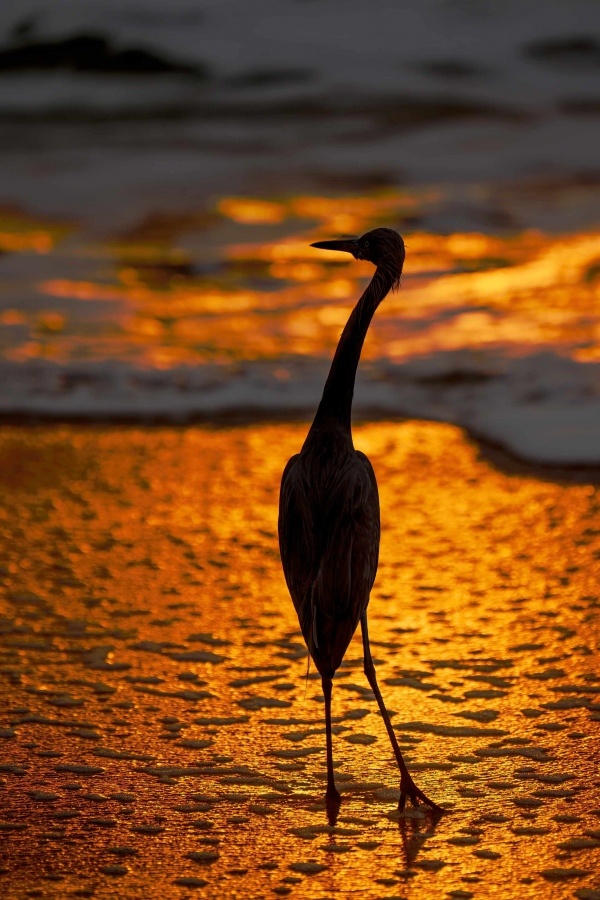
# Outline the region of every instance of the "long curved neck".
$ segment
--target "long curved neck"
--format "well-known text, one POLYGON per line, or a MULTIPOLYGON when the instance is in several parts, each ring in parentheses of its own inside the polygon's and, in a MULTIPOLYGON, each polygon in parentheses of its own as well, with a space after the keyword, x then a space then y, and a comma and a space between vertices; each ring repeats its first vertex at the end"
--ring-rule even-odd
POLYGON ((392 278, 383 268, 377 268, 373 278, 353 310, 340 337, 323 393, 312 428, 318 427, 328 421, 332 421, 351 432, 351 413, 356 373, 364 341, 373 316, 377 308, 392 287, 392 278))

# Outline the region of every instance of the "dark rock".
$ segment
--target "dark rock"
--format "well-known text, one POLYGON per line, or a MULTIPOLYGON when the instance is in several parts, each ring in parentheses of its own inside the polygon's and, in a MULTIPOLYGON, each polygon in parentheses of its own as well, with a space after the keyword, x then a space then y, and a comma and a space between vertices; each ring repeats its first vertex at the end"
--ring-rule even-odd
POLYGON ((139 48, 114 49, 104 36, 93 34, 82 34, 58 40, 37 40, 6 47, 0 51, 0 71, 10 72, 32 70, 64 70, 112 74, 181 74, 199 77, 206 77, 207 73, 204 67, 177 62, 163 57, 152 51, 139 48))
POLYGON ((600 41, 592 37, 581 35, 552 39, 533 42, 525 45, 524 52, 527 57, 544 63, 581 68, 600 68, 600 41))

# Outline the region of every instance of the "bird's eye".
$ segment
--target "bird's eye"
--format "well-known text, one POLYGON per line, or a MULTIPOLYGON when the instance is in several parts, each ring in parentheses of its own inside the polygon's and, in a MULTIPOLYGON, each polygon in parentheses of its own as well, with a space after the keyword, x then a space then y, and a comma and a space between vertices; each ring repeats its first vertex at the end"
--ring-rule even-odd
POLYGON ((364 250, 369 248, 369 241, 367 240, 366 239, 363 243, 364 250))

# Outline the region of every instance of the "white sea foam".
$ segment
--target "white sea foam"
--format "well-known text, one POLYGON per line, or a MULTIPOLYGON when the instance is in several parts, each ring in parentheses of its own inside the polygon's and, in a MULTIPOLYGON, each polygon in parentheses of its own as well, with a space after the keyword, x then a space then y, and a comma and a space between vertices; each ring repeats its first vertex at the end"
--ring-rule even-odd
MULTIPOLYGON (((429 356, 400 365, 384 359, 370 365, 367 372, 359 373, 355 398, 355 419, 379 416, 425 418, 453 423, 529 462, 566 466, 600 466, 600 364, 581 364, 549 352, 517 359, 487 356, 484 361, 467 351, 429 356)), ((317 406, 328 367, 325 361, 283 360, 290 377, 285 382, 275 376, 273 363, 247 362, 241 367, 211 366, 181 367, 163 371, 144 371, 124 363, 71 363, 68 367, 44 361, 21 364, 0 362, 0 378, 4 387, 0 400, 0 413, 4 416, 37 416, 94 420, 113 418, 137 421, 161 420, 176 423, 202 418, 307 417, 317 406)))

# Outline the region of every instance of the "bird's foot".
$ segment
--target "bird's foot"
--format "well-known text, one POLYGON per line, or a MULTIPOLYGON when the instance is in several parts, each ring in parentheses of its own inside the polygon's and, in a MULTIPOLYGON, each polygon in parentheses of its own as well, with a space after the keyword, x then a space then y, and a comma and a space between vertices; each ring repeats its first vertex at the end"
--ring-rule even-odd
POLYGON ((336 788, 334 784, 328 784, 326 795, 326 802, 331 803, 341 804, 341 796, 336 788))
POLYGON ((326 809, 328 821, 330 826, 334 826, 336 825, 341 803, 341 797, 334 785, 329 785, 326 794, 326 809))
POLYGON ((446 811, 433 801, 428 798, 415 784, 408 772, 406 776, 401 776, 400 795, 398 808, 399 812, 403 811, 405 807, 407 796, 413 807, 419 807, 419 800, 428 807, 435 813, 439 814, 446 811))

